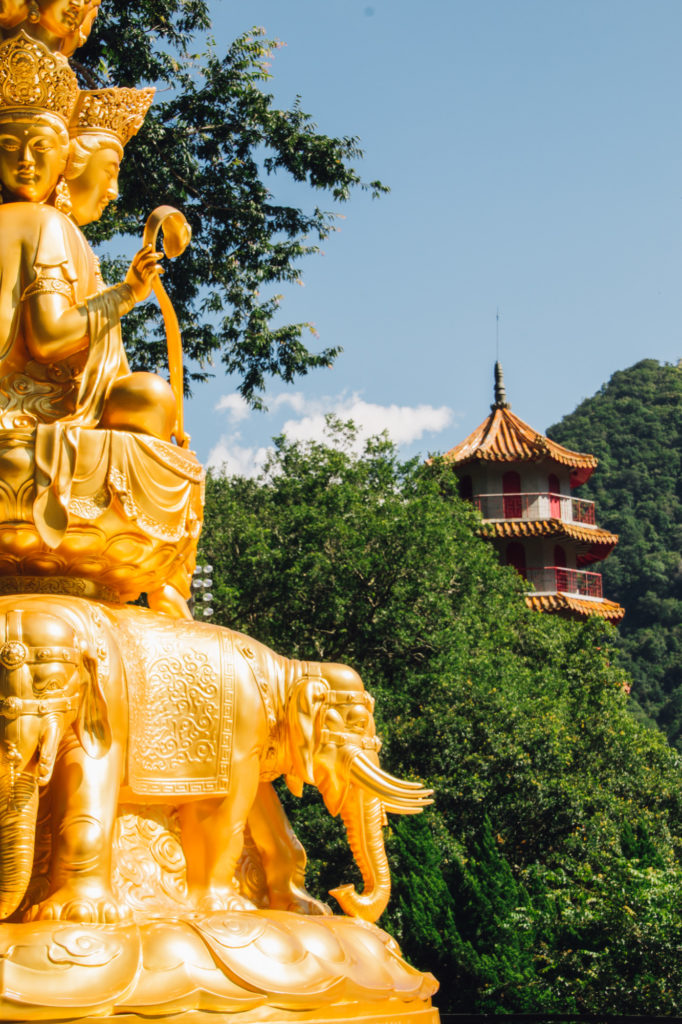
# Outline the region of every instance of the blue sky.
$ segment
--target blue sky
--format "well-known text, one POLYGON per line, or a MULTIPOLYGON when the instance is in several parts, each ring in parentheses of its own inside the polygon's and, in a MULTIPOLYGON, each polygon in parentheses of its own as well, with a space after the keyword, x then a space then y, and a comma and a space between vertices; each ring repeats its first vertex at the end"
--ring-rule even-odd
MULTIPOLYGON (((321 346, 342 345, 345 350, 331 370, 317 371, 289 388, 274 381, 267 394, 270 413, 249 413, 235 396, 235 381, 221 375, 198 390, 185 415, 199 457, 234 472, 254 473, 272 436, 285 427, 292 437, 319 436, 325 410, 352 415, 368 432, 389 428, 405 455, 444 450, 458 442, 485 417, 491 400, 498 307, 501 358, 512 408, 541 431, 599 388, 613 372, 646 357, 676 362, 681 355, 682 203, 681 61, 682 5, 678 0, 341 0, 214 0, 215 34, 222 45, 255 23, 286 43, 274 56, 270 88, 280 105, 290 105, 299 93, 304 107, 327 134, 357 134, 367 155, 360 168, 365 178, 382 178, 392 192, 378 201, 359 194, 341 208, 340 230, 324 243, 325 254, 304 263, 304 287, 287 290, 282 310, 287 319, 314 321, 321 346)), ((311 205, 321 197, 287 187, 286 196, 311 205)))

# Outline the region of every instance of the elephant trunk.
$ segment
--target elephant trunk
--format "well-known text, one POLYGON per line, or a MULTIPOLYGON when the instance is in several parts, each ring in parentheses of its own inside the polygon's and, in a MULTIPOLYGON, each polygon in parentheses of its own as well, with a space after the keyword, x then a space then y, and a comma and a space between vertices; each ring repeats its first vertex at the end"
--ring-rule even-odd
POLYGON ((0 779, 0 920, 9 917, 18 907, 27 889, 32 873, 36 822, 39 798, 38 784, 35 776, 29 773, 20 773, 13 780, 7 775, 0 779))
POLYGON ((382 828, 384 813, 381 801, 352 785, 340 813, 346 827, 350 847, 363 879, 364 892, 358 894, 353 885, 344 885, 330 891, 346 914, 373 922, 380 917, 387 905, 390 894, 390 873, 385 851, 382 828))

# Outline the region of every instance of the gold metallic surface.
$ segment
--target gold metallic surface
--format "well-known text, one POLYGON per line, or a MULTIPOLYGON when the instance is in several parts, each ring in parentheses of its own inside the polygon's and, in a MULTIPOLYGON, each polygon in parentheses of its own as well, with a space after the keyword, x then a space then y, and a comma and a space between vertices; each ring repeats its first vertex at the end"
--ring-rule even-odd
POLYGON ((0 44, 0 108, 4 114, 9 110, 41 115, 48 111, 68 124, 76 104, 79 90, 76 76, 65 59, 59 55, 52 53, 42 44, 21 32, 0 44))
POLYGON ((354 1007, 372 1020, 416 1000, 419 1013, 426 1008, 437 983, 404 963, 393 940, 372 925, 385 908, 391 888, 381 832, 384 807, 410 814, 431 802, 428 789, 392 778, 379 767, 370 701, 357 674, 347 666, 285 659, 249 637, 219 626, 173 619, 140 607, 59 594, 0 597, 0 747, 7 765, 0 798, 0 913, 14 922, 0 927, 0 954, 5 958, 0 984, 0 1015, 5 1019, 45 1019, 44 1006, 82 1013, 211 1011, 237 1014, 232 1020, 297 1019, 275 1014, 354 1007), (281 775, 317 786, 331 813, 341 813, 365 888, 361 894, 346 884, 333 891, 352 918, 334 917, 304 889, 305 854, 292 831, 269 780, 281 775))
MULTIPOLYGON (((73 427, 67 433, 64 458, 44 457, 38 431, 0 431, 0 578, 16 576, 18 582, 12 593, 28 589, 23 577, 76 577, 79 589, 66 591, 87 596, 112 596, 126 602, 170 583, 186 598, 189 594, 189 586, 203 514, 203 471, 193 452, 149 436, 113 430, 90 430, 73 427), (79 581, 86 580, 94 589, 83 590, 79 581)), ((0 593, 8 585, 0 579, 0 593)))
POLYGON ((416 814, 431 802, 431 790, 390 776, 380 765, 372 699, 351 667, 283 658, 249 636, 193 619, 187 605, 203 513, 204 471, 189 448, 182 421, 182 347, 177 318, 159 280, 156 238, 162 229, 166 257, 181 256, 192 235, 181 212, 167 206, 154 209, 124 281, 108 289, 80 226, 97 219, 115 195, 123 147, 139 128, 152 97, 151 90, 79 90, 66 58, 87 35, 98 7, 96 0, 7 0, 0 16, 0 258, 0 963, 0 1019, 10 1021, 156 1021, 197 1024, 364 1021, 368 1024, 437 1023, 439 1014, 430 1004, 438 982, 403 962, 395 940, 375 926, 390 897, 390 876, 382 836, 387 813, 416 814), (296 796, 306 784, 317 787, 330 813, 342 817, 363 890, 341 882, 332 894, 348 916, 336 915, 305 889, 306 856, 271 783, 281 775, 296 796), (160 302, 168 336, 170 384, 155 374, 131 373, 121 341, 120 318, 153 293, 160 302), (125 603, 147 593, 149 609, 125 603))
POLYGON ((146 114, 153 100, 155 90, 151 88, 137 89, 112 87, 105 89, 80 91, 70 125, 70 131, 73 137, 82 137, 91 133, 98 134, 106 132, 114 136, 123 148, 132 136, 137 133, 142 125, 146 114))
MULTIPOLYGON (((183 397, 184 393, 182 351, 182 343, 178 320, 171 302, 158 275, 154 279, 152 287, 163 314, 167 340, 170 383, 175 398, 177 410, 177 421, 172 430, 178 444, 184 447, 188 446, 189 440, 184 431, 183 397)), ((155 209, 149 217, 145 226, 142 244, 155 250, 158 233, 162 229, 164 236, 164 253, 171 259, 183 253, 191 240, 191 227, 181 212, 170 206, 162 206, 155 209)))
MULTIPOLYGON (((329 1024, 336 1022, 359 1024, 409 1024, 439 1024, 440 1017, 436 1008, 425 1008, 421 1000, 406 1002, 392 998, 379 1005, 363 1004, 357 1002, 328 1008, 324 1014, 306 1012, 305 1017, 306 1024, 329 1024)), ((178 1014, 173 1014, 163 1017, 164 1024, 236 1024, 234 1014, 208 1013, 201 1011, 189 1011, 178 1014)), ((267 1024, 289 1024, 302 1019, 298 1011, 274 1011, 270 1013, 264 1009, 250 1019, 267 1024)), ((123 1013, 115 1019, 120 1024, 149 1024, 149 1016, 123 1013)), ((100 1024, 102 1018, 87 1016, 60 1021, 59 1024, 100 1024)), ((241 1020, 249 1019, 242 1015, 241 1020)))
POLYGON ((77 1019, 76 1015, 116 1016, 116 1021, 145 1020, 217 1022, 328 1020, 380 1022, 438 1021, 437 1012, 428 1005, 435 982, 403 962, 388 935, 372 926, 361 926, 347 918, 308 918, 276 912, 258 913, 205 916, 200 922, 159 920, 143 925, 76 926, 52 922, 5 926, 0 936, 3 971, 0 1011, 3 1020, 25 1020, 27 1007, 21 995, 30 986, 32 1019, 77 1019))

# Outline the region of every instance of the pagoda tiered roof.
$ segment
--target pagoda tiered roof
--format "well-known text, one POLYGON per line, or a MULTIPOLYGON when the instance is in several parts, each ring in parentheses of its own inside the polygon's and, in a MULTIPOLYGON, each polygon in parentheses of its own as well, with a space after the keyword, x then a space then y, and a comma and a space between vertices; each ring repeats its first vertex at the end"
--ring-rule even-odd
POLYGON ((526 604, 532 609, 538 611, 547 611, 569 615, 592 616, 600 617, 615 624, 621 621, 625 613, 624 607, 615 602, 604 599, 598 600, 590 600, 561 593, 535 595, 531 593, 525 595, 526 604))
POLYGON ((501 462, 538 462, 544 459, 550 459, 561 465, 571 467, 570 482, 572 489, 587 481, 598 464, 597 458, 593 454, 575 452, 553 441, 530 426, 513 413, 507 401, 501 365, 498 360, 495 365, 495 399, 488 417, 466 439, 443 455, 444 461, 457 465, 478 461, 501 462))
POLYGON ((541 434, 514 414, 506 403, 496 404, 487 418, 464 440, 443 455, 444 461, 458 465, 476 461, 505 462, 537 462, 545 458, 571 468, 571 486, 575 487, 584 483, 591 475, 599 462, 593 454, 574 452, 541 434))
POLYGON ((605 530, 552 518, 540 520, 503 520, 484 523, 480 531, 481 536, 490 537, 521 538, 534 536, 539 537, 544 536, 558 539, 567 538, 578 542, 577 563, 581 566, 601 561, 609 555, 618 542, 618 535, 605 530))

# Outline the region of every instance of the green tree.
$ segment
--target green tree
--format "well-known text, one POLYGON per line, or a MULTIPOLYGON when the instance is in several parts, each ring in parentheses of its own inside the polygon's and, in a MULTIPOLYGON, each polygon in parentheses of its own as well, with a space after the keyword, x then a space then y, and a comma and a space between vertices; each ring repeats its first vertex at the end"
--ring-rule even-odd
POLYGON ((580 492, 597 501, 598 522, 621 535, 618 545, 603 566, 606 592, 625 606, 626 614, 619 631, 619 656, 634 680, 633 695, 647 716, 656 720, 678 747, 682 747, 682 503, 682 367, 647 359, 615 375, 597 392, 547 433, 569 447, 594 452, 600 460, 599 467, 580 492))
MULTIPOLYGON (((639 1012, 650 993, 653 1005, 682 1007, 682 969, 671 967, 678 938, 673 914, 662 910, 681 887, 682 803, 679 784, 680 759, 660 734, 633 719, 621 669, 613 663, 613 629, 595 620, 580 624, 529 611, 517 573, 499 565, 489 544, 475 536, 476 514, 456 495, 456 480, 445 465, 402 462, 386 439, 372 439, 358 455, 354 428, 336 424, 329 444, 294 444, 278 438, 271 464, 259 480, 210 476, 202 550, 214 566, 217 619, 257 637, 283 652, 305 658, 347 661, 357 667, 375 698, 383 765, 395 775, 425 779, 436 791, 436 803, 418 824, 392 819, 387 842, 397 896, 384 921, 419 967, 436 970, 448 983, 439 1003, 442 1010, 565 1011, 639 1012), (614 926, 628 939, 611 940, 614 926)), ((309 881, 317 897, 341 882, 357 880, 342 831, 307 788, 302 801, 286 796, 286 806, 310 858, 309 881)))
MULTIPOLYGON (((210 39, 209 5, 203 0, 141 0, 135 3, 103 3, 88 43, 72 60, 86 87, 159 85, 158 99, 139 134, 129 143, 121 172, 121 200, 87 231, 94 244, 129 236, 140 239, 143 222, 154 207, 166 203, 182 208, 193 229, 193 244, 180 260, 167 262, 165 283, 178 311, 190 380, 203 380, 216 357, 237 377, 242 396, 258 406, 268 376, 289 380, 332 362, 338 349, 309 350, 304 339, 310 325, 279 323, 277 286, 300 280, 300 259, 317 251, 317 243, 334 231, 335 215, 310 201, 311 190, 339 203, 348 199, 353 188, 369 189, 375 196, 387 190, 379 181, 363 182, 353 165, 362 155, 357 138, 324 136, 298 101, 288 110, 279 110, 264 87, 270 77, 269 60, 278 44, 267 39, 258 27, 238 37, 223 56, 210 39), (278 173, 307 185, 308 209, 275 200, 278 173)), ((156 304, 147 302, 124 319, 125 344, 134 368, 156 369, 166 364, 164 333, 156 304)), ((103 261, 109 278, 121 278, 126 260, 103 261)))

